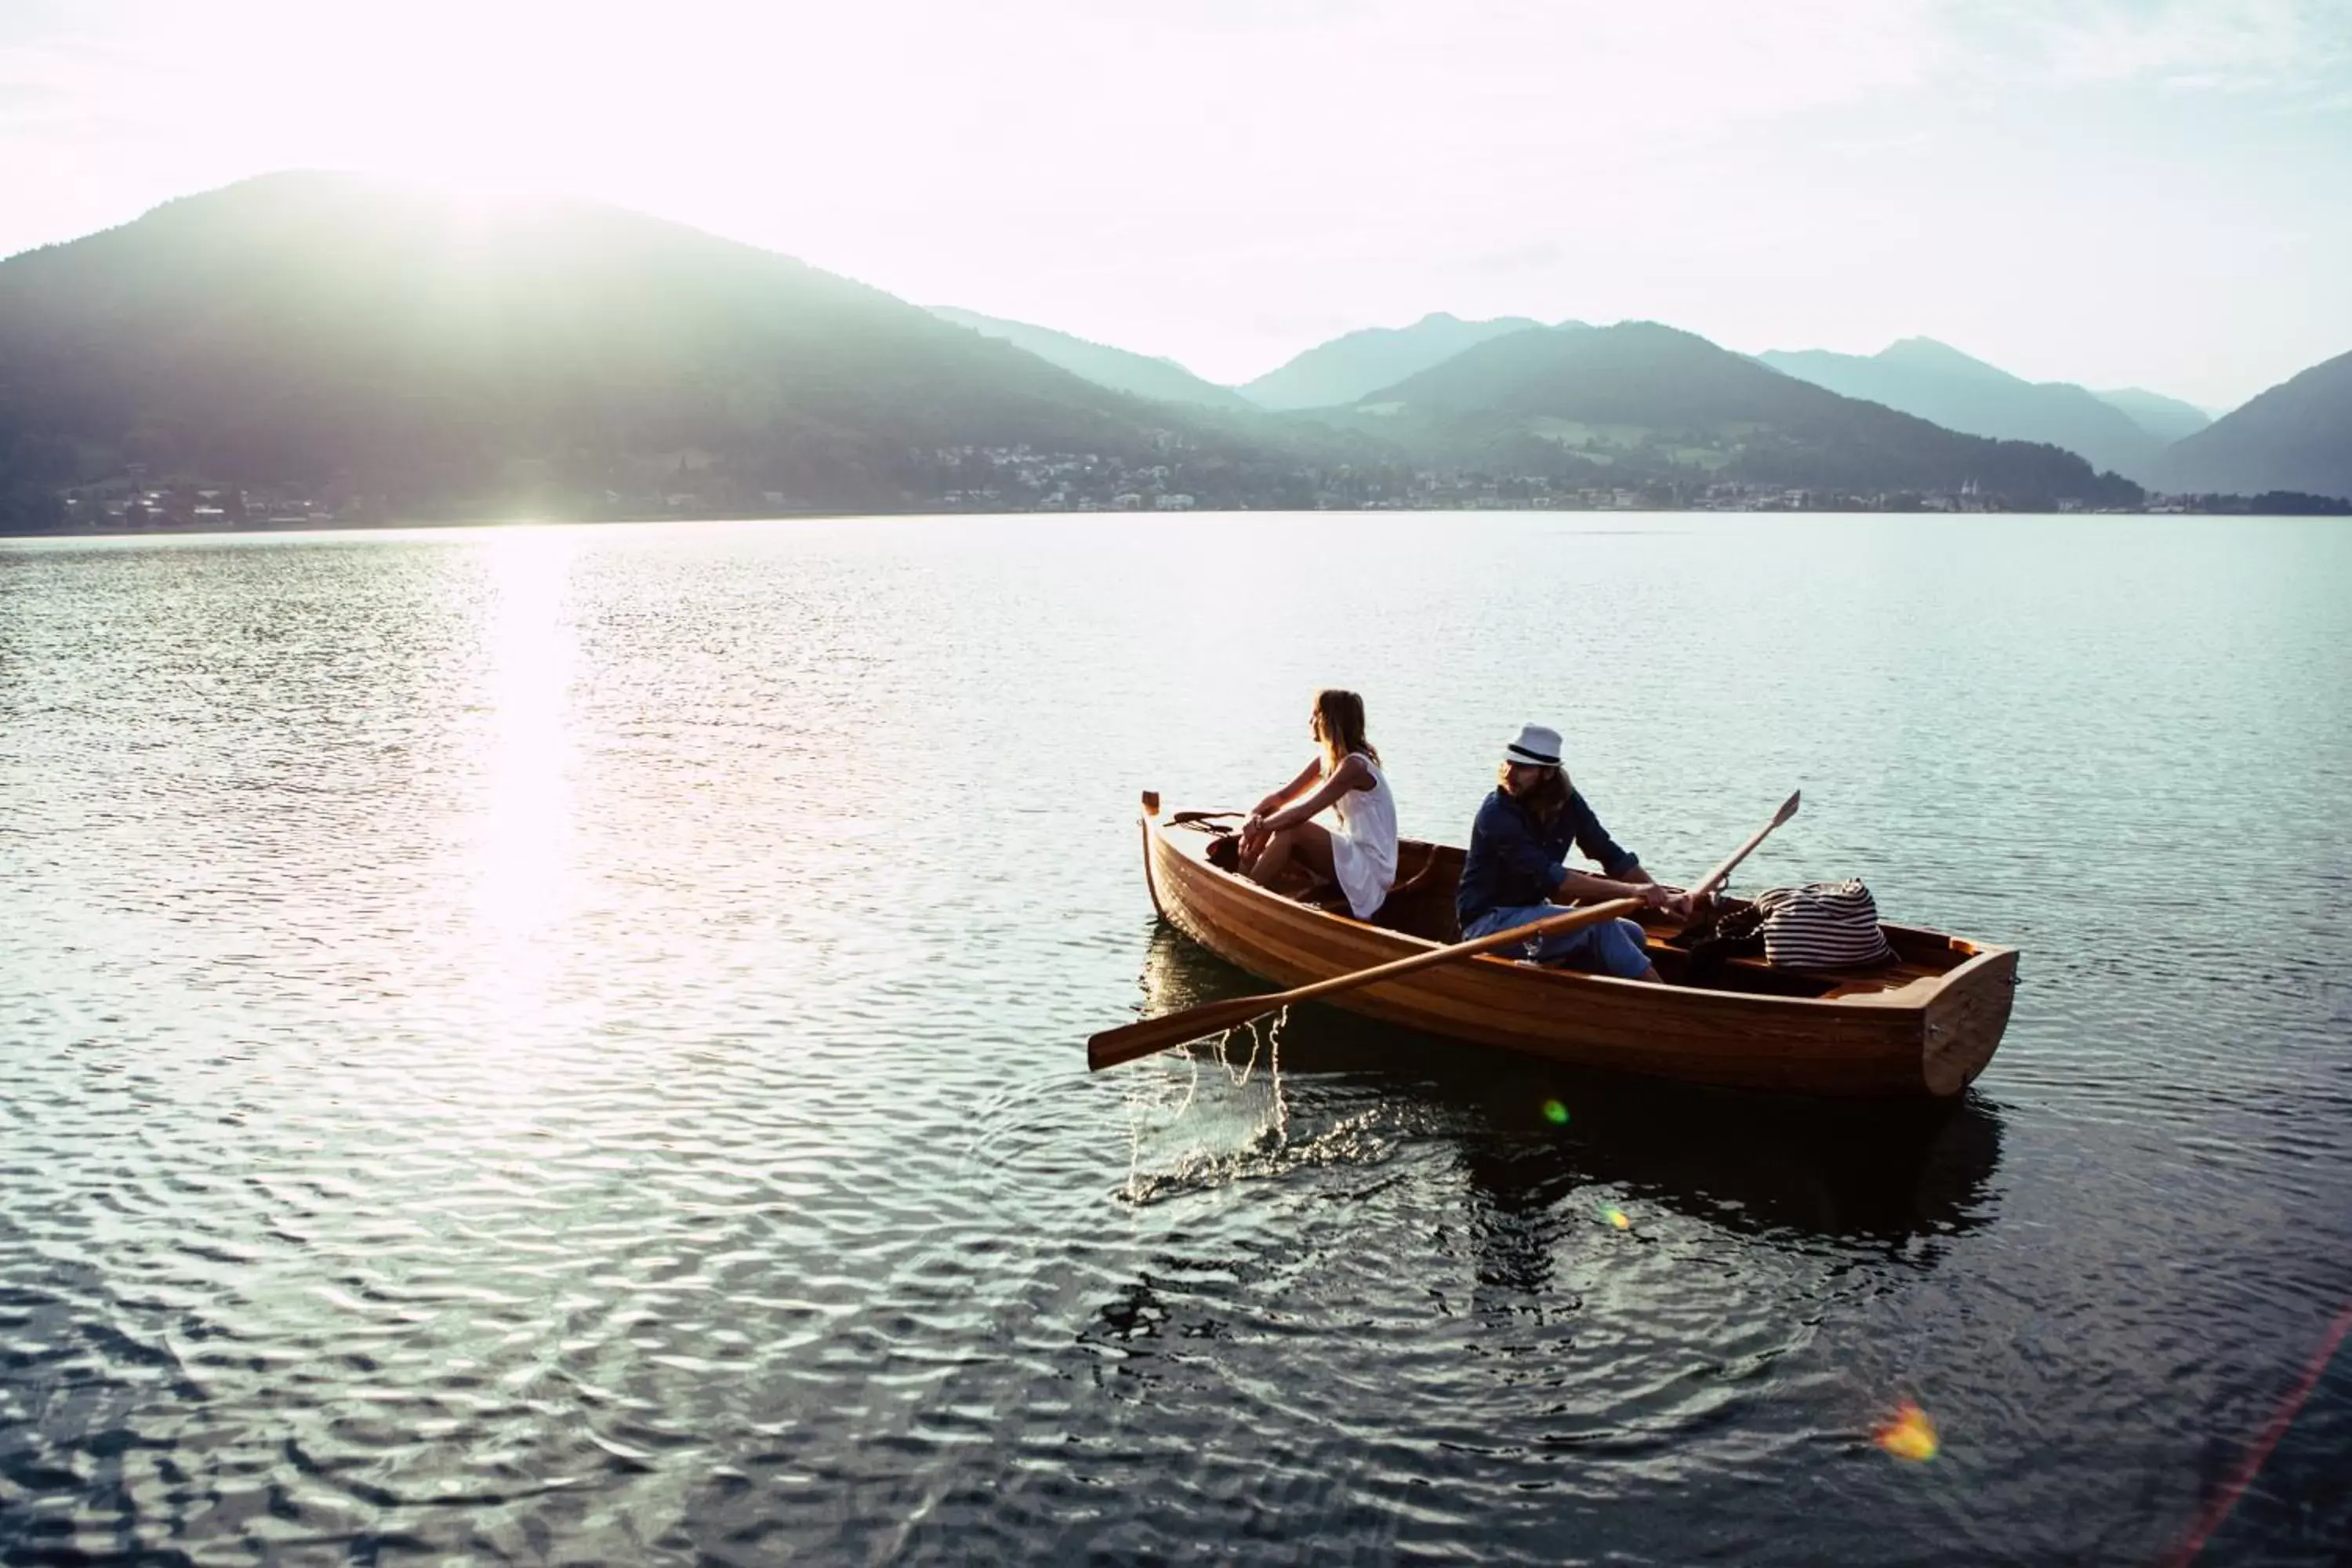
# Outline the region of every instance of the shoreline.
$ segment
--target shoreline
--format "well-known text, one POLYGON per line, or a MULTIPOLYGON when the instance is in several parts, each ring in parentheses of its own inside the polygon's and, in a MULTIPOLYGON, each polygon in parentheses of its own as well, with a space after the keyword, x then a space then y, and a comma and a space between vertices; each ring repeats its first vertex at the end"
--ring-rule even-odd
POLYGON ((297 534, 393 532, 432 530, 643 525, 652 523, 751 522, 784 523, 852 519, 1143 518, 1173 519, 1228 516, 1398 515, 1415 512, 1452 516, 1480 514, 1580 516, 1869 517, 1934 520, 1978 517, 2152 518, 2193 517, 2252 520, 2352 516, 2352 501, 2341 510, 2324 512, 2260 512, 2210 509, 1900 510, 1861 509, 1493 507, 1267 509, 1202 509, 1180 510, 844 510, 688 517, 664 515, 601 518, 447 519, 254 523, 230 528, 143 527, 135 529, 0 530, 0 542, 206 539, 297 534))

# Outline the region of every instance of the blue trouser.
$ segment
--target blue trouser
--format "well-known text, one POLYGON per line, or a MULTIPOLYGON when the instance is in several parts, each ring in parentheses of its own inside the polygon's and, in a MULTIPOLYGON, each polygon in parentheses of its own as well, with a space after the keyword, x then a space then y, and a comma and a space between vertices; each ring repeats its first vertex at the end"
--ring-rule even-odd
MULTIPOLYGON (((1577 956, 1596 972, 1621 978, 1637 978, 1651 967, 1642 926, 1631 920, 1617 919, 1571 931, 1549 933, 1533 940, 1531 952, 1519 945, 1497 950, 1496 956, 1528 956, 1544 963, 1577 956)), ((1487 910, 1464 927, 1464 939, 1474 939, 1569 911, 1566 907, 1547 903, 1528 906, 1502 907, 1487 910)))

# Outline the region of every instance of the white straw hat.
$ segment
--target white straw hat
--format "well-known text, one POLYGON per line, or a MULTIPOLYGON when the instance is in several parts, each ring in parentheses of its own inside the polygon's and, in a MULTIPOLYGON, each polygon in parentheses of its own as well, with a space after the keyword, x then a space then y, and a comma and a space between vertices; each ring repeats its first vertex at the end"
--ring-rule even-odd
POLYGON ((1561 759, 1561 737, 1556 730, 1530 723, 1522 726, 1517 737, 1506 746, 1506 757, 1508 762, 1519 764, 1549 767, 1558 766, 1561 759))

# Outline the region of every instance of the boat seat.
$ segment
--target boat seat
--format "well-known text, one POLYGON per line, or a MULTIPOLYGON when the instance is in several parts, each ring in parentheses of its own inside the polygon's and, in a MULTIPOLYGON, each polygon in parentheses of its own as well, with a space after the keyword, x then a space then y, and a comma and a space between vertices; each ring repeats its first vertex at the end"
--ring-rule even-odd
POLYGON ((1814 994, 1819 999, 1834 1000, 1894 993, 1921 982, 1937 979, 1942 972, 1927 966, 1895 958, 1853 971, 1808 971, 1776 967, 1760 956, 1735 956, 1720 960, 1723 969, 1769 981, 1776 989, 1811 984, 1823 987, 1814 994))
MULTIPOLYGON (((1423 856, 1420 866, 1394 885, 1381 905, 1364 923, 1430 940, 1447 942, 1460 940, 1454 918, 1454 886, 1443 874, 1448 868, 1437 856, 1423 856)), ((1345 918, 1356 919, 1344 891, 1335 881, 1295 866, 1285 872, 1274 890, 1295 901, 1345 918)), ((1213 847, 1210 858, 1222 868, 1232 869, 1230 850, 1221 860, 1213 847)))
POLYGON ((1838 984, 1823 994, 1823 999, 1840 999, 1864 995, 1890 994, 1940 978, 1939 973, 1922 965, 1899 961, 1876 966, 1866 973, 1842 978, 1838 984))
POLYGON ((1370 918, 1370 924, 1415 937, 1448 944, 1462 940, 1454 905, 1457 877, 1447 873, 1454 870, 1440 855, 1423 853, 1420 865, 1393 885, 1380 908, 1370 918))

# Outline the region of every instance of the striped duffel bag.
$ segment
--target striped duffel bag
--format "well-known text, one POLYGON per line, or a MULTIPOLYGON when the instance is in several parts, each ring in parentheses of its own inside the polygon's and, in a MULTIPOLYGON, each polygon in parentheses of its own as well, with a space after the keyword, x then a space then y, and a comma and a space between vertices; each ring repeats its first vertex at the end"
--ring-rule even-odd
POLYGON ((1828 970, 1853 968, 1883 962, 1893 955, 1878 923, 1874 900, 1861 880, 1850 880, 1839 883, 1811 883, 1801 887, 1767 889, 1754 899, 1768 962, 1775 967, 1800 970, 1828 970))

